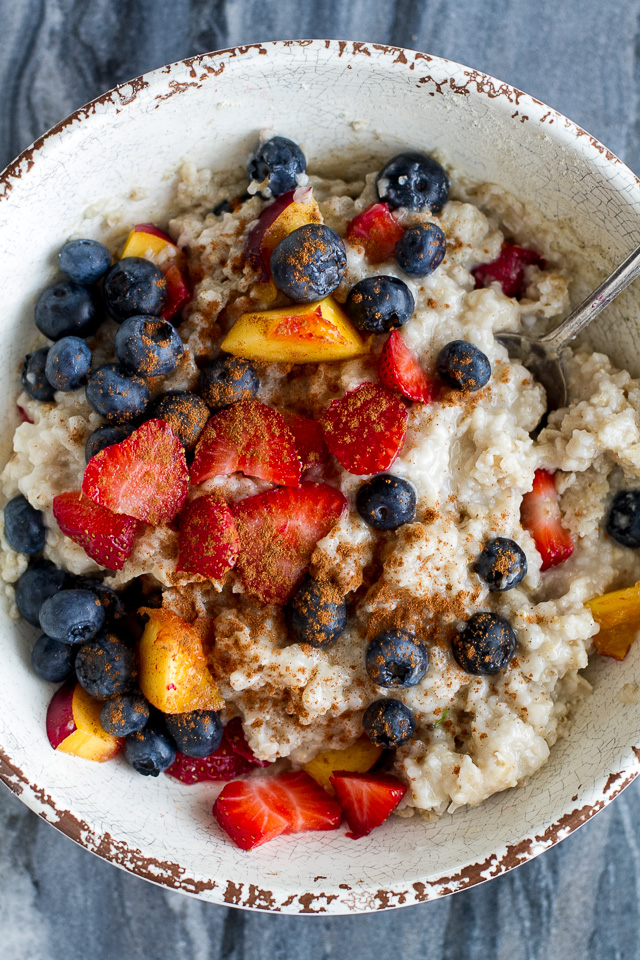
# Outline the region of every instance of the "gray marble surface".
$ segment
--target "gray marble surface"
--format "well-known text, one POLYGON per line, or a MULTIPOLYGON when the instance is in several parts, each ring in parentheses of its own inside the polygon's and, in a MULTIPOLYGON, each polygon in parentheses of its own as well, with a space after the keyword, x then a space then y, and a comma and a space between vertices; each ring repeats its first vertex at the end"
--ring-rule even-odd
MULTIPOLYGON (((5 960, 182 960, 365 960, 390 957, 415 960, 626 960, 639 957, 640 782, 636 782, 607 809, 564 843, 506 876, 446 900, 374 916, 326 918, 291 918, 247 913, 202 903, 153 886, 98 860, 40 821, 5 789, 0 788, 0 959, 5 960)), ((0 0, 0 167, 57 120, 113 84, 173 60, 209 50, 259 40, 298 37, 329 37, 371 40, 413 47, 466 63, 508 81, 547 102, 577 121, 640 172, 640 0, 245 0, 0 0)))

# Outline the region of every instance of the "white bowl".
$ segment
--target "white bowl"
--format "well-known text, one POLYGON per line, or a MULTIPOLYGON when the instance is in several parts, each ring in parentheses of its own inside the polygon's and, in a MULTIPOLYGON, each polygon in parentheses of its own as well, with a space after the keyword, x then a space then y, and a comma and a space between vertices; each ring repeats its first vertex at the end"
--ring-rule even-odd
MULTIPOLYGON (((440 149, 450 162, 476 179, 496 182, 539 209, 558 229, 558 246, 568 243, 567 225, 577 234, 586 280, 594 264, 601 276, 640 240, 640 184, 611 152, 559 113, 510 86, 462 66, 421 53, 364 43, 317 40, 258 44, 203 56, 163 68, 107 93, 62 122, 21 155, 0 177, 0 288, 2 292, 1 411, 5 428, 0 453, 9 456, 19 364, 33 337, 32 311, 36 296, 56 273, 55 253, 83 222, 83 234, 100 236, 103 211, 126 203, 128 223, 166 217, 177 168, 183 159, 220 169, 243 162, 260 128, 270 128, 301 143, 312 165, 342 171, 355 159, 388 157, 401 148, 440 149)), ((43 727, 50 690, 28 668, 32 628, 12 622, 0 609, 0 777, 32 809, 94 853, 142 877, 214 902, 288 913, 345 913, 383 909, 435 898, 496 876, 536 855, 571 832, 617 795, 639 772, 640 703, 633 694, 640 683, 640 645, 621 664, 603 659, 589 668, 594 694, 579 705, 571 735, 553 748, 549 762, 526 786, 497 795, 481 806, 432 823, 394 819, 368 837, 354 843, 341 832, 280 839, 246 854, 225 841, 211 818, 213 786, 185 787, 165 776, 154 782, 137 776, 123 763, 93 764, 51 751, 43 727)), ((620 364, 640 372, 637 302, 630 296, 608 310, 590 337, 620 364)))

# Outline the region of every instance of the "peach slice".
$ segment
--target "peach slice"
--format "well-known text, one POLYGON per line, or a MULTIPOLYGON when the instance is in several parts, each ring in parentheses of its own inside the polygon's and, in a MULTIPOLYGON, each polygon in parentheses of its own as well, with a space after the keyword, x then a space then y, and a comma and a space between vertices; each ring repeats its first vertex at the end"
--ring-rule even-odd
POLYGON ((383 752, 383 748, 375 745, 366 736, 362 736, 350 746, 344 749, 329 750, 320 752, 310 761, 303 765, 303 769, 309 774, 324 788, 333 794, 333 788, 330 782, 330 777, 337 771, 357 772, 362 773, 368 772, 375 764, 383 752))
POLYGON ((368 346, 335 300, 331 296, 319 301, 241 315, 225 338, 221 346, 224 351, 246 359, 300 363, 344 360, 361 356, 368 352, 368 346))
POLYGON ((138 646, 139 687, 144 695, 156 708, 165 713, 184 713, 196 710, 220 710, 224 703, 209 672, 200 637, 193 627, 170 610, 144 608, 140 611, 149 618, 138 646))
POLYGON ((96 762, 105 762, 118 754, 124 743, 124 739, 114 737, 105 732, 100 723, 100 712, 103 704, 95 700, 77 683, 70 682, 66 684, 55 693, 49 705, 46 720, 46 728, 49 741, 54 749, 96 762))
POLYGON ((121 258, 130 257, 140 257, 150 259, 154 259, 163 255, 165 259, 178 260, 184 256, 168 235, 152 224, 137 224, 131 231, 125 243, 121 258), (150 252, 153 256, 149 257, 150 252))
POLYGON ((599 632, 594 638, 594 644, 598 653, 623 661, 640 631, 640 581, 633 586, 610 592, 590 600, 586 603, 600 628, 599 632))

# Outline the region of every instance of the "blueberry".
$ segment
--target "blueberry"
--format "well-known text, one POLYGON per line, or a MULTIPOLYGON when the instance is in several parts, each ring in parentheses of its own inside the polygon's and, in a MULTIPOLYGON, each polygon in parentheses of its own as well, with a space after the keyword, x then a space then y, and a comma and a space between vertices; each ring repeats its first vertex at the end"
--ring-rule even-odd
POLYGON ((176 749, 167 736, 156 730, 149 728, 128 735, 125 743, 124 754, 126 760, 140 775, 157 777, 162 772, 172 765, 176 757, 176 749))
POLYGON ((26 392, 35 399, 42 401, 52 401, 54 397, 54 389, 47 379, 45 371, 48 352, 46 347, 26 355, 23 365, 21 376, 21 383, 26 392))
POLYGON ((345 629, 347 620, 346 605, 344 598, 338 589, 331 582, 307 579, 299 588, 291 600, 287 610, 288 622, 298 642, 305 643, 317 648, 326 648, 333 644, 345 629))
POLYGON ((92 591, 99 599, 105 611, 106 617, 106 622, 111 622, 122 618, 125 614, 125 609, 120 595, 112 588, 99 580, 88 577, 77 577, 74 582, 74 587, 78 589, 84 589, 92 591))
POLYGON ((40 552, 44 547, 46 536, 46 530, 42 512, 33 507, 23 495, 17 495, 7 503, 4 509, 4 527, 5 537, 9 545, 17 552, 31 555, 40 552))
POLYGON ((21 616, 31 624, 35 626, 40 626, 39 615, 43 603, 63 588, 67 581, 67 574, 49 561, 40 559, 33 561, 18 580, 15 589, 15 601, 21 616))
POLYGON ((509 622, 502 616, 489 612, 480 612, 473 615, 467 622, 464 630, 452 640, 452 652, 458 664, 468 673, 494 675, 504 668, 514 656, 516 647, 516 635, 509 622))
POLYGON ((247 173, 249 180, 262 184, 266 179, 269 193, 262 195, 276 197, 290 190, 295 189, 298 184, 298 175, 305 172, 306 166, 306 159, 300 147, 294 142, 284 137, 276 136, 261 144, 251 157, 248 164, 247 173))
POLYGON ((122 737, 143 729, 149 720, 150 712, 149 704, 141 694, 137 693, 127 694, 123 693, 115 696, 105 702, 100 713, 100 722, 104 730, 113 736, 122 737))
POLYGON ((361 485, 356 495, 356 509, 364 521, 373 528, 381 530, 393 530, 404 524, 414 521, 416 510, 416 493, 412 484, 405 480, 387 473, 383 473, 375 476, 361 485))
POLYGON ((295 229, 277 245, 271 257, 270 264, 273 279, 278 289, 296 302, 308 302, 321 299, 331 294, 338 286, 346 270, 346 254, 343 241, 335 231, 323 224, 309 223, 295 229))
POLYGON ((449 193, 449 181, 447 175, 441 165, 428 156, 419 152, 408 152, 397 155, 388 162, 377 177, 376 185, 379 198, 392 209, 403 207, 415 210, 428 210, 433 213, 438 213, 447 201, 449 193))
POLYGON ((82 644, 78 652, 75 664, 77 678, 82 687, 93 697, 98 700, 104 700, 130 690, 133 684, 135 665, 134 651, 113 634, 105 634, 82 644))
POLYGON ((525 553, 515 541, 507 538, 498 537, 488 541, 476 560, 473 569, 489 586, 490 590, 503 591, 511 589, 518 585, 527 573, 527 562, 525 553))
POLYGON ((488 358, 479 348, 465 340, 456 340, 449 343, 441 350, 437 360, 437 367, 439 375, 449 386, 460 391, 471 392, 479 390, 489 381, 491 374, 491 367, 488 358))
POLYGON ((244 194, 224 199, 217 204, 212 210, 213 215, 217 216, 221 216, 225 213, 230 212, 234 212, 247 200, 252 196, 246 191, 244 194))
POLYGON ((89 239, 78 239, 69 242, 63 246, 58 256, 58 263, 61 270, 70 280, 80 284, 87 285, 95 283, 105 274, 111 263, 111 255, 108 249, 100 242, 89 239))
POLYGON ((67 392, 77 389, 86 382, 91 365, 92 357, 91 351, 85 340, 75 336, 67 336, 54 343, 48 352, 45 369, 46 377, 56 390, 67 392))
POLYGON ((223 732, 223 727, 219 714, 213 711, 203 710, 196 710, 189 713, 166 715, 165 720, 167 731, 173 739, 179 751, 187 756, 195 758, 204 758, 209 756, 217 750, 221 743, 223 732))
POLYGON ((73 674, 74 670, 75 648, 69 644, 61 643, 42 633, 36 642, 32 651, 31 660, 33 670, 40 678, 50 682, 63 682, 73 674))
POLYGON ((606 523, 606 531, 615 541, 624 546, 632 548, 640 548, 640 490, 631 489, 618 492, 614 497, 606 523))
POLYGON ((130 436, 134 429, 133 425, 127 424, 107 426, 100 427, 91 433, 86 442, 85 447, 85 459, 88 464, 90 459, 103 449, 114 444, 121 442, 130 436))
POLYGON ((157 317, 135 316, 124 320, 115 337, 115 353, 125 368, 143 377, 153 377, 166 375, 174 369, 184 352, 183 343, 176 329, 169 321, 157 317))
POLYGON ((412 687, 419 683, 427 671, 429 661, 426 647, 416 636, 403 629, 395 629, 380 633, 368 644, 365 661, 367 672, 373 683, 386 688, 412 687))
POLYGON ((40 295, 35 308, 35 325, 45 336, 54 341, 69 335, 85 337, 95 333, 101 321, 93 292, 80 284, 67 280, 49 287, 40 295))
POLYGON ((446 251, 446 236, 440 227, 432 223, 426 227, 419 225, 407 229, 396 245, 396 259, 398 264, 405 273, 414 276, 424 277, 434 272, 444 258, 446 251))
POLYGON ((198 385, 198 392, 211 409, 219 409, 230 405, 242 399, 250 399, 256 396, 260 385, 260 381, 253 365, 246 360, 230 356, 221 356, 210 365, 201 370, 198 385))
POLYGON ((163 420, 167 423, 187 449, 193 448, 210 416, 210 411, 205 401, 195 394, 186 391, 165 394, 155 401, 147 412, 147 416, 163 420))
POLYGON ((360 330, 375 333, 383 333, 404 325, 412 316, 415 306, 415 300, 407 285, 401 279, 383 275, 366 278, 358 282, 349 292, 345 307, 347 313, 355 326, 360 330))
POLYGON ((86 390, 86 398, 93 410, 112 422, 125 422, 135 418, 143 413, 149 401, 149 391, 143 379, 133 374, 129 374, 119 364, 107 364, 102 366, 90 376, 86 390))
POLYGON ((415 719, 412 710, 400 701, 393 699, 381 699, 370 704, 365 711, 363 717, 363 727, 366 734, 374 744, 388 749, 400 746, 412 738, 415 731, 415 719))
POLYGON ((104 281, 104 295, 108 312, 118 324, 130 317, 140 315, 160 316, 167 300, 167 283, 162 271, 147 259, 136 257, 128 257, 122 259, 109 268, 104 281))
POLYGON ((94 637, 102 627, 105 621, 105 611, 97 595, 93 591, 71 588, 59 590, 43 602, 40 611, 40 626, 47 635, 60 642, 71 644, 82 643, 94 637))

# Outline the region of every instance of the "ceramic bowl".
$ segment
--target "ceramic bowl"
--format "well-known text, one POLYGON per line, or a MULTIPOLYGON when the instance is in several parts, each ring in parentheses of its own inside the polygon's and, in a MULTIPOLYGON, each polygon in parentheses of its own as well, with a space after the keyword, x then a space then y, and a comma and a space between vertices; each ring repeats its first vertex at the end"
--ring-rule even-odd
MULTIPOLYGON (((55 256, 62 243, 82 225, 84 235, 100 236, 105 220, 124 207, 129 223, 167 217, 177 168, 185 157, 198 166, 220 169, 243 163, 261 127, 299 141, 315 169, 341 171, 357 160, 379 161, 406 147, 441 151, 449 161, 473 178, 495 182, 520 197, 556 225, 559 249, 568 246, 571 232, 576 234, 572 257, 585 283, 589 281, 588 265, 601 276, 640 240, 640 185, 631 172, 601 144, 553 109, 506 84, 465 67, 421 53, 366 43, 315 40, 258 44, 215 53, 167 66, 108 92, 61 123, 22 154, 0 177, 0 288, 2 292, 0 371, 3 457, 9 456, 19 364, 33 337, 32 312, 37 295, 56 273, 55 256)), ((618 794, 639 772, 640 644, 622 664, 603 659, 588 669, 595 691, 579 705, 571 734, 553 748, 549 762, 526 786, 497 795, 479 807, 430 823, 395 818, 366 838, 351 842, 342 832, 282 838, 247 854, 225 841, 210 817, 214 785, 187 788, 165 776, 154 781, 137 776, 123 763, 94 764, 51 751, 44 732, 45 710, 52 689, 32 675, 28 662, 33 630, 12 620, 0 609, 0 777, 33 810, 92 852, 144 878, 213 902, 287 913, 346 913, 384 909, 436 898, 496 876, 538 854, 579 826, 618 794)), ((640 330, 634 297, 610 307, 590 336, 593 345, 604 347, 617 363, 640 372, 640 330)))

